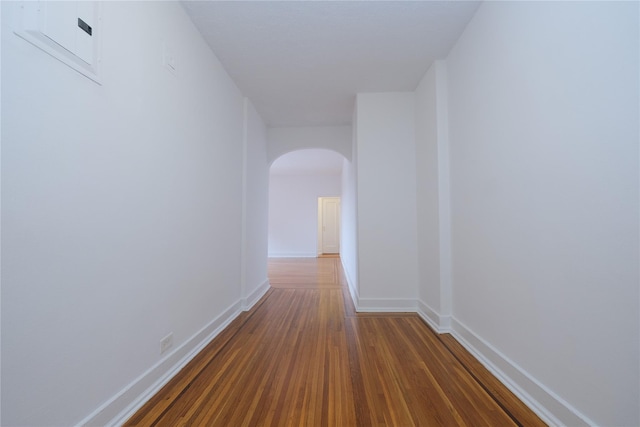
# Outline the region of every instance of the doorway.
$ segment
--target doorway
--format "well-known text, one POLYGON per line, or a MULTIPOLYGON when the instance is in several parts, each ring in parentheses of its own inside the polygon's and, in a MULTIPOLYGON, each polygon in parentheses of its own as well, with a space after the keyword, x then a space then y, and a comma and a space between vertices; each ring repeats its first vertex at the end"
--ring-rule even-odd
POLYGON ((318 256, 323 255, 340 253, 340 197, 318 197, 318 256))

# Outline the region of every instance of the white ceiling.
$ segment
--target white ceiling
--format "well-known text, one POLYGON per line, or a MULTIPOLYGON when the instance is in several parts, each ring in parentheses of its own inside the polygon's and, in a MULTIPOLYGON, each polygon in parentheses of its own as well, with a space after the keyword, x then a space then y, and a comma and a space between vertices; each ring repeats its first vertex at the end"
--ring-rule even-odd
POLYGON ((271 166, 270 173, 276 175, 313 175, 320 174, 325 175, 329 174, 333 175, 337 175, 341 174, 344 157, 340 154, 329 150, 319 149, 305 149, 288 153, 275 160, 271 166))
POLYGON ((445 57, 478 7, 479 1, 184 1, 185 8, 193 21, 243 93, 250 98, 268 126, 338 125, 350 123, 356 92, 406 91, 415 89, 419 81, 433 61, 445 57))

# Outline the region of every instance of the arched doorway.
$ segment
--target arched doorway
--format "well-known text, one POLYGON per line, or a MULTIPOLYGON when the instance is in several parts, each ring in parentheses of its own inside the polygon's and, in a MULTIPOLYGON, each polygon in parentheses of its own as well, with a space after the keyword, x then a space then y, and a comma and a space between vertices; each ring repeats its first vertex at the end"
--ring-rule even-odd
POLYGON ((269 197, 268 248, 269 257, 314 257, 325 252, 339 253, 339 236, 334 233, 339 232, 341 220, 340 213, 335 204, 342 194, 343 181, 342 177, 344 156, 334 151, 325 149, 305 149, 292 151, 282 155, 272 162, 270 169, 269 197), (327 241, 333 237, 332 244, 323 245, 323 241, 327 241), (333 226, 338 230, 326 229, 333 226))

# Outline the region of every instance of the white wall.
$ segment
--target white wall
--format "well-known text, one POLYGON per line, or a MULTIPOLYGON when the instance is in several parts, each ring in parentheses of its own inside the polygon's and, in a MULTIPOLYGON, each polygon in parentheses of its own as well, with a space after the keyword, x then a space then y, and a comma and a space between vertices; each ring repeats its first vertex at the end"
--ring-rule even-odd
POLYGON ((324 126, 302 127, 277 127, 268 129, 268 158, 269 164, 282 155, 292 151, 308 148, 322 148, 332 150, 341 154, 347 159, 351 159, 352 143, 352 127, 348 125, 346 126, 324 126))
POLYGON ((421 302, 426 305, 425 310, 435 325, 439 325, 439 321, 435 321, 441 312, 440 305, 440 267, 438 181, 437 98, 436 90, 437 84, 436 65, 432 65, 425 75, 415 91, 416 108, 416 168, 417 190, 417 216, 419 275, 419 286, 418 291, 421 302))
POLYGON ((418 302, 419 312, 435 330, 446 330, 450 328, 451 308, 450 194, 449 177, 448 118, 446 64, 444 60, 437 60, 422 78, 415 92, 416 177, 417 181, 417 220, 419 272, 418 302))
POLYGON ((359 294, 358 308, 363 311, 390 310, 415 310, 418 285, 416 203, 416 174, 414 120, 414 93, 369 93, 358 94, 356 102, 357 150, 357 194, 359 266, 358 274, 359 294))
POLYGON ((245 97, 245 145, 244 168, 245 172, 243 214, 245 227, 242 238, 243 252, 242 295, 245 309, 249 307, 268 289, 267 264, 268 226, 268 196, 269 168, 267 160, 267 130, 263 121, 250 101, 245 97))
POLYGON ((318 197, 341 197, 341 176, 337 174, 282 175, 270 174, 269 189, 268 253, 270 257, 317 257, 318 209, 318 197))
POLYGON ((353 137, 352 152, 351 161, 344 159, 341 180, 341 228, 340 257, 344 272, 347 279, 349 288, 354 302, 358 301, 358 255, 357 220, 358 216, 357 211, 357 167, 356 134, 357 129, 356 122, 356 113, 354 108, 354 120, 352 129, 353 137))
POLYGON ((638 3, 588 2, 485 2, 479 9, 448 58, 450 121, 454 329, 512 377, 559 421, 571 425, 583 422, 609 426, 638 425, 639 378, 638 175, 639 108, 638 65, 638 3))
POLYGON ((83 420, 103 425, 127 405, 241 306, 240 281, 243 113, 243 97, 176 2, 103 2, 102 87, 94 83, 13 34, 7 9, 14 5, 2 2, 2 425, 73 425, 83 420), (162 67, 163 40, 173 45, 179 70, 175 76, 162 67), (160 357, 159 340, 172 331, 175 352, 160 357))

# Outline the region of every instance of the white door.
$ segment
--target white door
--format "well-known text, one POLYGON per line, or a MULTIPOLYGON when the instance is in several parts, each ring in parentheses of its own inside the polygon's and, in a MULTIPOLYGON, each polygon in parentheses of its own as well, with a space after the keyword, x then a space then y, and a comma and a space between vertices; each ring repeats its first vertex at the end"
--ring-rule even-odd
POLYGON ((340 252, 340 197, 322 197, 321 202, 321 253, 326 254, 336 254, 340 252))

